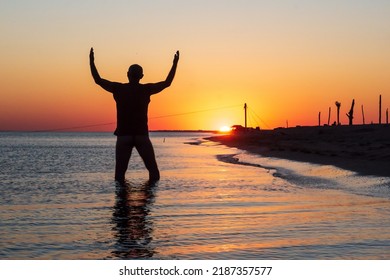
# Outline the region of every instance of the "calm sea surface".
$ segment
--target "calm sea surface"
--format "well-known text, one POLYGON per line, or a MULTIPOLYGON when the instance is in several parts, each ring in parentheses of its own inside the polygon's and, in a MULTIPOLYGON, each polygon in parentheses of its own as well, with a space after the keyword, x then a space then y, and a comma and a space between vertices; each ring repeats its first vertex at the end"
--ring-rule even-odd
POLYGON ((113 181, 115 137, 109 133, 0 133, 0 259, 390 259, 390 178, 361 176, 330 166, 323 166, 271 158, 265 158, 203 140, 208 134, 192 133, 151 133, 161 173, 162 180, 155 186, 145 184, 148 175, 138 155, 134 150, 127 175, 128 186, 120 189, 113 181))

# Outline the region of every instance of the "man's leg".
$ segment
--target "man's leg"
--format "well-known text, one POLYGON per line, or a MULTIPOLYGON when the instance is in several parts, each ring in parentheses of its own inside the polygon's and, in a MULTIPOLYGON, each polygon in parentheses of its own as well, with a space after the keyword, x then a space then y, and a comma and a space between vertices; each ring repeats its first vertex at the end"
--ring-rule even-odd
POLYGON ((133 137, 131 136, 119 136, 117 137, 116 148, 116 154, 115 175, 115 180, 119 182, 124 182, 125 178, 125 175, 131 155, 133 146, 133 137))
POLYGON ((151 142, 148 136, 144 135, 137 135, 139 136, 135 136, 135 146, 145 165, 149 172, 149 180, 154 181, 156 181, 160 179, 160 175, 155 156, 154 150, 151 142))

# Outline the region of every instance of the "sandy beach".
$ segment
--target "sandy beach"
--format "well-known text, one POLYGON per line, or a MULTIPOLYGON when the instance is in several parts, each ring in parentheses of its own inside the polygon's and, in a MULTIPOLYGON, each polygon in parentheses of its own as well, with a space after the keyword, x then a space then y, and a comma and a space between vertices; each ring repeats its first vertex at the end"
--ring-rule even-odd
POLYGON ((228 146, 234 147, 265 156, 281 158, 327 165, 332 165, 359 173, 365 175, 390 176, 390 126, 386 125, 357 125, 355 126, 313 127, 280 128, 272 130, 263 130, 259 132, 239 133, 228 135, 221 135, 209 138, 209 140, 216 141, 228 146))

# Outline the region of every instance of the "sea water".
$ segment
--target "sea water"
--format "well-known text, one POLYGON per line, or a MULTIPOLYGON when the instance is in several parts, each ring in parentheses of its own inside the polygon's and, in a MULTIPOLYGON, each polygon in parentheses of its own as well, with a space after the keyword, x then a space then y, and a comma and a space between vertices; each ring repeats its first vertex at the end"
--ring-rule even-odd
POLYGON ((2 132, 0 136, 0 259, 390 259, 390 177, 363 176, 331 166, 316 165, 273 158, 266 158, 205 140, 206 133, 150 133, 161 173, 161 180, 155 185, 146 184, 148 175, 138 154, 134 150, 129 166, 126 186, 119 186, 113 181, 115 138, 111 133, 32 133, 2 132))

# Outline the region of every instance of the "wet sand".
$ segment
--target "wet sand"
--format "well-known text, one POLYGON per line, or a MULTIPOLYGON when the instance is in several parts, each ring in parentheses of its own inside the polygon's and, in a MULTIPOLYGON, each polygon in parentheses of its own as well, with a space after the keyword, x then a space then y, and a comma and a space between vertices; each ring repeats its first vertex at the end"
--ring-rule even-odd
POLYGON ((307 127, 281 128, 273 130, 263 130, 259 132, 238 133, 229 135, 220 135, 209 138, 209 140, 216 141, 228 146, 234 147, 265 156, 281 158, 327 165, 333 165, 338 167, 356 172, 363 175, 390 176, 390 125, 357 125, 355 126, 319 127, 307 127))

